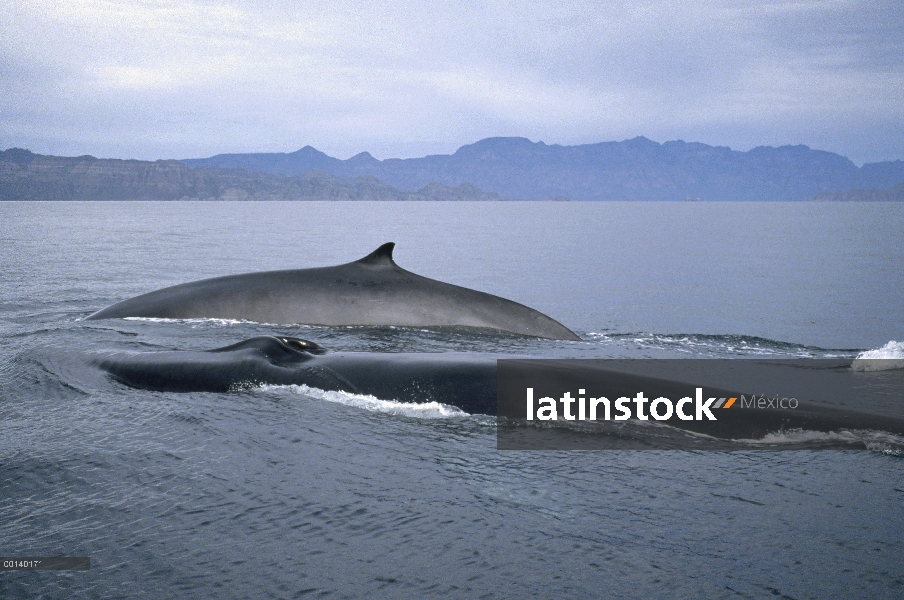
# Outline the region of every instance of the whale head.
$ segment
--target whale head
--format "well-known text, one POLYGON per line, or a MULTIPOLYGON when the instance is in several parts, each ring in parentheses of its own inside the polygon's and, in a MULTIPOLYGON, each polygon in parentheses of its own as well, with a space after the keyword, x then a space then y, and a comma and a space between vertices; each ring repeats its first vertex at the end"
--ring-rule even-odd
POLYGON ((319 345, 313 342, 299 338, 278 336, 274 338, 283 345, 297 352, 304 352, 310 354, 321 355, 326 353, 326 349, 319 345))
POLYGON ((227 353, 244 350, 264 357, 273 364, 294 363, 309 361, 313 356, 326 354, 327 350, 314 342, 298 338, 286 336, 260 336, 245 340, 241 342, 206 352, 213 353, 227 353))

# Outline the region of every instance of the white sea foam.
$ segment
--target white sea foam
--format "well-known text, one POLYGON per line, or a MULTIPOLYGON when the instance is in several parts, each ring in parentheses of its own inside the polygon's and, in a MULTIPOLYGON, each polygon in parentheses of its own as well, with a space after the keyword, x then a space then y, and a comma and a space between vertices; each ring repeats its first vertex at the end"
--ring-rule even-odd
POLYGON ((904 369, 904 342, 890 341, 881 348, 862 352, 858 355, 851 365, 851 369, 855 371, 878 371, 904 369))
POLYGON ((271 385, 262 386, 262 390, 286 390, 320 400, 342 404, 371 411, 416 418, 429 419, 436 419, 469 417, 469 414, 453 406, 448 405, 433 401, 420 403, 406 403, 390 400, 383 400, 370 395, 357 394, 341 391, 328 391, 303 385, 287 385, 283 386, 271 385))

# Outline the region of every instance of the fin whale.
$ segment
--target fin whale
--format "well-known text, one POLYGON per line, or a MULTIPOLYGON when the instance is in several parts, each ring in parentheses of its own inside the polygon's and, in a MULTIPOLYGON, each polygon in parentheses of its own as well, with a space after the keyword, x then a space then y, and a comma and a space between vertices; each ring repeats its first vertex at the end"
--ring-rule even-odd
POLYGON ((157 290, 114 304, 87 317, 92 320, 129 317, 242 319, 267 323, 288 324, 432 327, 459 326, 491 329, 543 338, 580 341, 579 336, 555 320, 527 306, 493 295, 423 277, 402 269, 392 259, 394 244, 390 241, 360 260, 338 266, 252 273, 206 279, 157 290))
POLYGON ((219 349, 199 351, 171 351, 109 354, 92 358, 89 362, 120 383, 134 388, 173 392, 226 392, 264 385, 305 385, 325 390, 342 391, 402 402, 439 402, 457 407, 471 414, 496 414, 496 360, 460 353, 409 353, 328 352, 314 342, 291 337, 262 336, 253 338, 219 349))

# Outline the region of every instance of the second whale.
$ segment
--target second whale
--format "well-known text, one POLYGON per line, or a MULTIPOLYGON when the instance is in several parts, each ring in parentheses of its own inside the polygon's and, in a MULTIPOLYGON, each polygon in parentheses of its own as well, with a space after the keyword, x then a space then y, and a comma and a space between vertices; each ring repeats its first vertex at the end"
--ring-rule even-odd
POLYGON ((540 312, 518 303, 493 295, 427 278, 404 270, 391 258, 394 244, 390 241, 360 260, 339 266, 242 274, 202 280, 161 289, 123 301, 92 314, 88 319, 103 319, 133 317, 182 319, 193 318, 241 319, 274 324, 303 324, 337 326, 471 327, 497 330, 542 338, 579 341, 580 337, 560 323, 540 312))

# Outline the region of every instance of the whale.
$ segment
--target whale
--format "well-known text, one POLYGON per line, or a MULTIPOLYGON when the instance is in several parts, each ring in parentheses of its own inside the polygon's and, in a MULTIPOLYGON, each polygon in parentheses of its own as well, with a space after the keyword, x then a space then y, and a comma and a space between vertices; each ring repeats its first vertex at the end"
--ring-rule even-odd
MULTIPOLYGON (((870 373, 852 371, 850 360, 797 359, 760 361, 559 359, 555 360, 455 352, 437 353, 331 352, 312 341, 286 336, 260 336, 212 350, 123 351, 90 355, 89 363, 117 383, 133 388, 163 392, 236 392, 266 385, 305 385, 311 388, 372 396, 379 399, 407 403, 440 402, 468 413, 498 416, 500 435, 525 433, 525 391, 531 386, 535 397, 561 398, 567 390, 576 396, 602 389, 611 397, 634 398, 638 392, 646 392, 647 398, 693 396, 695 386, 705 387, 706 395, 737 400, 711 409, 718 419, 682 420, 677 414, 659 423, 683 431, 705 435, 706 439, 755 440, 777 432, 799 430, 815 432, 871 431, 904 436, 904 409, 899 400, 904 381, 904 370, 870 373), (753 390, 763 386, 800 397, 789 404, 777 398, 753 400, 753 390)), ((553 439, 551 449, 562 449, 560 437, 573 438, 575 430, 540 428, 522 449, 536 448, 537 436, 553 439)))
POLYGON ((329 391, 340 391, 407 403, 437 402, 458 408, 470 414, 496 414, 496 361, 488 357, 463 353, 402 353, 330 352, 314 342, 288 336, 259 336, 217 349, 196 351, 177 350, 109 353, 89 358, 89 363, 104 372, 114 381, 133 388, 164 392, 208 392, 227 393, 267 385, 301 385, 329 391))
POLYGON ((111 305, 88 316, 87 320, 135 317, 180 319, 209 318, 244 320, 276 324, 298 324, 332 326, 464 327, 487 329, 547 339, 579 341, 580 337, 559 322, 540 312, 516 302, 486 293, 427 278, 402 269, 393 260, 394 243, 388 242, 360 260, 337 266, 240 274, 190 282, 154 291, 111 305))

